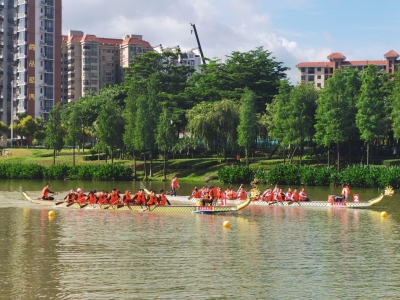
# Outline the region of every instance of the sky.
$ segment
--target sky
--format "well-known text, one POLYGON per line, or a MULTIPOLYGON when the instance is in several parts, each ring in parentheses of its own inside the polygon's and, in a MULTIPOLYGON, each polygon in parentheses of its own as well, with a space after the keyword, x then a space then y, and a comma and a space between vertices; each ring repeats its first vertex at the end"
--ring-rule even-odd
POLYGON ((334 52, 340 52, 346 56, 348 60, 380 60, 390 49, 400 53, 400 6, 396 0, 182 0, 63 0, 63 34, 67 34, 69 30, 80 30, 88 34, 94 34, 98 37, 119 38, 127 34, 139 34, 153 46, 161 44, 165 47, 179 45, 183 51, 197 47, 195 35, 191 33, 190 22, 196 25, 204 55, 209 58, 223 58, 235 51, 245 52, 261 46, 270 51, 275 59, 291 69, 287 73, 293 84, 297 82, 296 64, 305 61, 327 61, 327 56, 334 52))

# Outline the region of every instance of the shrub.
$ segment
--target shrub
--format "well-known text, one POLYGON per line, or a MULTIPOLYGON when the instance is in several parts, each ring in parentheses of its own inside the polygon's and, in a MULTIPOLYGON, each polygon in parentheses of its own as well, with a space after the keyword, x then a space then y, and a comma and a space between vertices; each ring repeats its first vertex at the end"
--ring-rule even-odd
POLYGON ((250 168, 245 166, 229 166, 231 167, 227 167, 221 168, 218 172, 218 177, 221 182, 228 183, 248 183, 252 181, 253 181, 255 172, 250 168))

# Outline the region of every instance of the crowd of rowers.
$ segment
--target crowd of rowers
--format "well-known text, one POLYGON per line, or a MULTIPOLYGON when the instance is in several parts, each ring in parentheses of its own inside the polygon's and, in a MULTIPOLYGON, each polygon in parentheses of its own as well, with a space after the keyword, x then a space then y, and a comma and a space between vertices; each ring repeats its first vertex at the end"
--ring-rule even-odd
POLYGON ((171 205, 167 198, 164 190, 160 191, 158 196, 154 190, 150 190, 150 194, 146 195, 144 189, 139 189, 136 194, 132 195, 130 190, 126 190, 122 197, 119 190, 113 188, 111 194, 103 190, 98 194, 97 194, 96 190, 91 190, 88 194, 84 194, 82 190, 78 188, 76 193, 72 190, 68 193, 64 199, 67 202, 71 203, 76 202, 81 204, 85 204, 116 205, 144 205, 148 206, 153 205, 165 206, 166 204, 171 205))
MULTIPOLYGON (((216 188, 212 186, 204 187, 200 189, 195 187, 190 198, 202 199, 203 205, 207 203, 212 203, 219 199, 222 200, 235 200, 237 199, 242 200, 246 200, 250 192, 247 192, 243 184, 242 184, 236 192, 232 187, 228 187, 225 191, 218 187, 216 188)), ((257 196, 253 197, 253 200, 266 201, 309 201, 309 199, 303 187, 300 192, 296 189, 292 190, 290 187, 286 193, 280 188, 276 184, 274 189, 269 188, 261 194, 257 196)))

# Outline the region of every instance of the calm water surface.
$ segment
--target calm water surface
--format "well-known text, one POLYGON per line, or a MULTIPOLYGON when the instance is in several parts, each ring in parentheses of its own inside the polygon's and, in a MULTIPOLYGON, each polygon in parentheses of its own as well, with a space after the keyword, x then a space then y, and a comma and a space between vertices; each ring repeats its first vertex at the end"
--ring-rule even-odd
MULTIPOLYGON (((46 208, 23 201, 18 191, 18 181, 0 181, 0 279, 0 299, 251 299, 398 299, 400 295, 400 200, 399 193, 368 210, 291 207, 250 207, 238 213, 212 216, 183 213, 144 213, 46 208), (231 229, 224 229, 222 225, 225 220, 231 221, 231 229), (48 210, 55 210, 56 216, 51 220, 48 216, 48 210), (380 214, 383 210, 388 212, 388 218, 381 218, 380 214)), ((52 182, 52 189, 63 193, 72 188, 94 189, 138 189, 137 183, 68 182, 52 182)), ((326 199, 328 194, 338 193, 341 189, 317 188, 308 187, 308 195, 313 199, 326 199)), ((31 196, 39 196, 43 182, 23 181, 24 186, 31 196)), ((364 201, 380 194, 376 189, 353 189, 351 193, 358 193, 364 201)), ((182 184, 181 194, 189 194, 194 184, 182 184)), ((165 187, 161 182, 147 185, 158 190, 165 187)))

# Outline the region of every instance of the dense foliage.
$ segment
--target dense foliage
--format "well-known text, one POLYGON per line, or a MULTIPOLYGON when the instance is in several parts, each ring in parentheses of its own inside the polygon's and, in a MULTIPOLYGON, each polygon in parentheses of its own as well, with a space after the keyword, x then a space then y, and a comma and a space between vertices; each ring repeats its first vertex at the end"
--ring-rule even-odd
POLYGON ((108 180, 124 181, 132 179, 132 168, 129 166, 117 164, 111 164, 91 165, 87 164, 78 166, 72 166, 64 164, 57 164, 47 168, 41 165, 35 164, 9 163, 0 163, 0 179, 47 179, 62 180, 67 179, 74 180, 72 179, 84 180, 95 180, 110 181, 108 180))
POLYGON ((296 186, 319 186, 340 185, 344 183, 354 187, 380 187, 391 186, 396 188, 400 188, 400 167, 396 166, 388 166, 390 167, 379 166, 355 165, 347 167, 340 171, 333 167, 319 167, 288 165, 281 164, 273 166, 269 171, 262 169, 253 169, 249 167, 241 166, 234 166, 222 168, 218 172, 218 177, 221 182, 230 183, 248 183, 252 182, 275 185, 276 184, 296 186))

